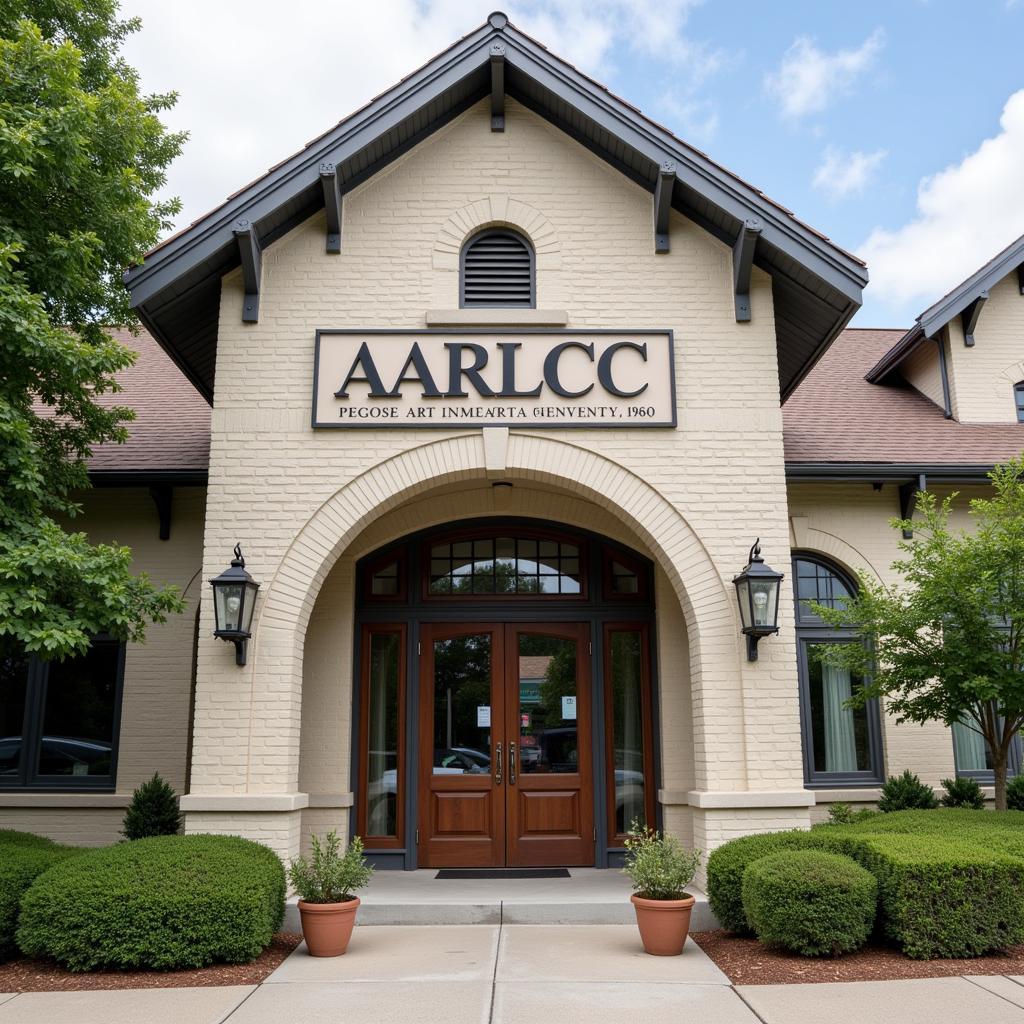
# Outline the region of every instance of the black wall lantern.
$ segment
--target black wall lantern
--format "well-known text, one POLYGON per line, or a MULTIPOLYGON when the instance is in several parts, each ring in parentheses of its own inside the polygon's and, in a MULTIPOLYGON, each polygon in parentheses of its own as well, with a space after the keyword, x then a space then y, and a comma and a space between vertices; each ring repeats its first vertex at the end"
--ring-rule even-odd
POLYGON ((747 653, 749 662, 758 660, 757 645, 761 638, 778 632, 778 611, 780 584, 784 576, 765 565, 761 557, 758 539, 750 550, 747 567, 733 579, 739 603, 743 634, 747 636, 747 653))
POLYGON ((236 664, 242 666, 246 664, 246 645, 251 636, 251 623, 257 592, 260 586, 245 569, 245 562, 240 545, 236 544, 230 568, 210 581, 214 595, 215 629, 214 635, 226 641, 233 642, 236 648, 236 664))

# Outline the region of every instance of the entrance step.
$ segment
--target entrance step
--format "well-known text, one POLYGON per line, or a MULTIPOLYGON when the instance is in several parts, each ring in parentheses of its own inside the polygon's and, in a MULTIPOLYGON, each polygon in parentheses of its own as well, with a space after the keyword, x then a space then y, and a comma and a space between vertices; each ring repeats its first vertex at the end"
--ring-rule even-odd
MULTIPOLYGON (((377 870, 363 895, 358 920, 361 925, 456 925, 479 924, 628 924, 636 922, 627 880, 615 869, 571 868, 569 878, 436 879, 437 869, 410 871, 377 870)), ((693 932, 718 927, 704 893, 691 886, 689 891, 697 898, 690 924, 693 932)), ((287 906, 284 928, 291 931, 300 931, 296 900, 292 897, 287 906)))

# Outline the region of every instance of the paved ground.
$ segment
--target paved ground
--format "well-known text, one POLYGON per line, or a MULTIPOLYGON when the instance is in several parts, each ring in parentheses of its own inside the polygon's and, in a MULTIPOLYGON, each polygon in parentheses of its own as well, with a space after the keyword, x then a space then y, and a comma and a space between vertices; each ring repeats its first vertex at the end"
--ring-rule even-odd
POLYGON ((839 984, 735 987, 692 941, 681 958, 655 958, 642 953, 634 925, 458 925, 445 927, 399 926, 357 928, 348 955, 332 959, 310 959, 302 945, 262 985, 224 988, 156 989, 103 992, 0 994, 0 1024, 348 1024, 372 1019, 379 1024, 532 1024, 545 1019, 557 1024, 609 1024, 637 1018, 652 1024, 691 1022, 718 1024, 1024 1024, 1024 977, 981 977, 839 984))

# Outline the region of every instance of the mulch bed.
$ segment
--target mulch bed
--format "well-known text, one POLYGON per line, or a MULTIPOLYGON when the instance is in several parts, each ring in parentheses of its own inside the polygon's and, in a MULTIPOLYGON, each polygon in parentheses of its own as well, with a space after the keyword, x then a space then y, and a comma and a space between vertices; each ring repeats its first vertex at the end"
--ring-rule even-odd
POLYGON ((1024 946, 1012 947, 1005 953, 970 959, 911 960, 894 948, 869 945, 856 952, 845 954, 837 958, 809 958, 769 949, 753 938, 739 937, 723 930, 692 933, 692 938, 735 985, 756 985, 893 980, 971 975, 1024 975, 1024 946))
POLYGON ((218 964, 198 969, 174 971, 101 971, 85 973, 73 973, 51 961, 37 959, 21 958, 0 964, 0 992, 13 993, 49 991, 70 991, 252 985, 261 983, 301 942, 301 934, 277 933, 269 946, 254 962, 238 965, 218 964))

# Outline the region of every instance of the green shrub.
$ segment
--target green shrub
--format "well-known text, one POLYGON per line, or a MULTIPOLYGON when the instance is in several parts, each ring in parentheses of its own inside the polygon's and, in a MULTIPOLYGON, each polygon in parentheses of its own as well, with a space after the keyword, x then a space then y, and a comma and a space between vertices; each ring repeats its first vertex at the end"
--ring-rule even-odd
POLYGON ((156 772, 151 779, 136 788, 123 820, 122 833, 126 839, 133 840, 157 836, 174 835, 181 831, 182 819, 175 790, 156 772))
POLYGON ((17 940, 24 954, 50 957, 74 971, 147 968, 163 970, 200 967, 215 962, 241 963, 251 961, 268 945, 284 916, 285 880, 282 864, 270 848, 233 836, 191 835, 149 838, 88 851, 57 864, 38 877, 23 898, 17 940))
POLYGON ((981 788, 977 781, 968 777, 948 779, 942 780, 942 785, 946 792, 940 801, 942 806, 948 808, 962 808, 978 810, 985 810, 985 801, 981 788))
POLYGON ((686 889, 700 865, 701 852, 686 850, 675 836, 660 834, 656 831, 646 829, 635 820, 625 841, 626 852, 623 873, 630 877, 633 891, 640 897, 653 900, 680 900, 686 896, 686 889))
POLYGON ((315 834, 311 836, 312 858, 310 863, 301 857, 291 863, 288 873, 289 880, 302 901, 322 904, 348 902, 355 898, 355 892, 368 884, 373 870, 363 857, 363 845, 360 836, 352 837, 344 854, 340 854, 340 841, 335 830, 328 833, 323 842, 315 834))
POLYGON ((21 901, 24 894, 39 875, 66 857, 77 852, 75 848, 60 845, 48 839, 28 833, 0 830, 0 958, 6 958, 16 950, 15 939, 21 901))
POLYGON ((1024 811, 1024 774, 1019 774, 1008 782, 1006 791, 1007 799, 1007 806, 1009 810, 1024 811))
POLYGON ((927 810, 938 807, 938 802, 932 789, 922 783, 916 774, 911 773, 908 768, 901 776, 890 776, 882 787, 878 807, 884 813, 915 809, 927 810))
POLYGON ((846 856, 812 850, 790 850, 766 856, 750 864, 744 872, 742 887, 743 904, 749 924, 763 943, 807 956, 835 955, 860 948, 870 935, 877 912, 878 883, 873 875, 846 856))
POLYGON ((880 813, 872 808, 860 808, 856 810, 849 803, 841 802, 829 804, 829 822, 819 824, 851 824, 866 820, 880 813))

